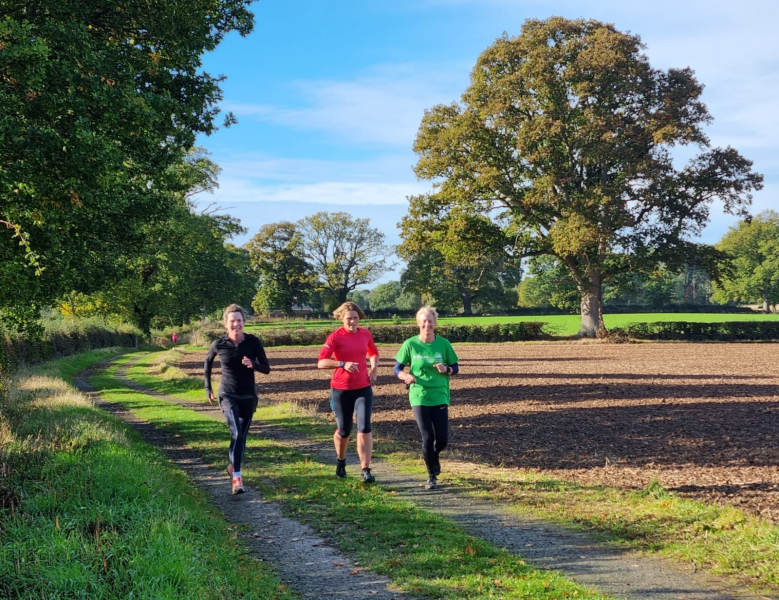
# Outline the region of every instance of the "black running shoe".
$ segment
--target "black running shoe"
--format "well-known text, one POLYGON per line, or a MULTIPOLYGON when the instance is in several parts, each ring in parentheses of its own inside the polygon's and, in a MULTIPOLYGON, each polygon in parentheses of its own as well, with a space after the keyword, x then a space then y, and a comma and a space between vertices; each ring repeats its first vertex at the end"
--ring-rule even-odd
POLYGON ((425 489, 428 490, 432 490, 437 488, 437 479, 435 475, 430 475, 426 483, 425 484, 425 489))
POLYGON ((362 469, 362 473, 361 475, 363 483, 373 483, 375 482, 375 478, 372 474, 370 468, 364 468, 366 469, 362 469))
POLYGON ((340 478, 346 478, 346 460, 337 459, 336 476, 340 478))

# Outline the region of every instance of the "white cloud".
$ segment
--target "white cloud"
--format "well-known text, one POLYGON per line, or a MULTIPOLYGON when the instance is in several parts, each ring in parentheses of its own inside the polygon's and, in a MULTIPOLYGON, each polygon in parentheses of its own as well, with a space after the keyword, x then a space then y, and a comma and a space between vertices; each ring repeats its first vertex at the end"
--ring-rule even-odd
POLYGON ((232 155, 222 158, 219 163, 223 170, 223 179, 235 178, 279 182, 307 183, 331 180, 366 181, 385 181, 402 182, 415 180, 411 169, 414 159, 412 152, 407 153, 387 154, 373 156, 360 160, 336 160, 289 158, 282 158, 253 153, 238 156, 232 155))
POLYGON ((327 205, 407 205, 406 196, 422 193, 430 188, 428 184, 414 183, 396 183, 325 181, 306 184, 274 185, 265 185, 249 179, 227 178, 221 181, 219 189, 211 196, 203 196, 203 201, 210 200, 222 205, 231 205, 236 203, 257 202, 313 203, 327 205))
POLYGON ((254 117, 265 121, 299 130, 325 132, 350 143, 411 148, 425 110, 437 104, 450 102, 458 97, 467 84, 470 66, 460 65, 453 69, 439 64, 434 69, 410 65, 385 65, 372 68, 372 73, 344 81, 324 80, 297 81, 292 86, 304 101, 302 106, 296 107, 241 103, 225 103, 224 108, 233 112, 240 117, 254 117))

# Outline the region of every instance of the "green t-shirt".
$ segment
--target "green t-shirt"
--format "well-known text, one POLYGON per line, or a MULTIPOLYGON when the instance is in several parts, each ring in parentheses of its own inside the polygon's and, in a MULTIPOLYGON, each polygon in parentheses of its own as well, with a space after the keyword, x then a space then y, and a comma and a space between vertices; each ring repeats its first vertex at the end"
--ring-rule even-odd
POLYGON ((395 358, 397 362, 410 366, 410 373, 416 378, 416 383, 411 385, 409 391, 410 402, 412 406, 433 406, 450 403, 449 375, 439 373, 434 365, 441 363, 448 366, 459 362, 458 358, 449 341, 444 338, 436 336, 431 343, 423 343, 417 335, 405 341, 395 358))

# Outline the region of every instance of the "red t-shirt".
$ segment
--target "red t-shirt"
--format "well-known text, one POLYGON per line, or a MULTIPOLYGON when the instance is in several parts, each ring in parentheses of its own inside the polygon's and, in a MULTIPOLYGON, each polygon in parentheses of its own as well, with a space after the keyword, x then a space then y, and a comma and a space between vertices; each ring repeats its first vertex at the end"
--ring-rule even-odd
POLYGON ((357 363, 360 367, 357 372, 352 373, 340 368, 335 368, 331 381, 331 388, 345 390, 361 389, 370 385, 370 380, 366 363, 366 357, 378 356, 378 350, 369 331, 359 327, 355 334, 342 327, 328 336, 319 355, 319 359, 332 359, 340 361, 357 363))

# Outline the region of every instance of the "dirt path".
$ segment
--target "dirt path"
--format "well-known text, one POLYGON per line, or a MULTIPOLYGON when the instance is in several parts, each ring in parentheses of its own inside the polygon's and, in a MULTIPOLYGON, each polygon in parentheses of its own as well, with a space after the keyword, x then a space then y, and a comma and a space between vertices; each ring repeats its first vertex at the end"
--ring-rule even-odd
MULTIPOLYGON (((578 582, 618 598, 648 600, 720 600, 742 598, 766 598, 736 589, 723 581, 681 568, 672 562, 597 543, 588 535, 563 529, 540 519, 512 514, 498 503, 475 497, 453 486, 443 486, 438 490, 428 492, 419 487, 419 480, 401 472, 385 461, 374 460, 374 471, 380 485, 387 487, 419 506, 456 522, 471 534, 503 547, 540 567, 559 571, 578 582)), ((252 424, 252 432, 289 445, 316 456, 320 461, 334 464, 333 451, 329 446, 318 444, 285 429, 258 422, 252 424)), ((119 370, 118 377, 128 387, 221 419, 221 411, 208 405, 188 402, 150 390, 129 379, 126 374, 129 365, 119 370)), ((357 465, 351 465, 351 473, 356 475, 357 465)))
POLYGON ((198 454, 176 439, 158 430, 152 425, 135 417, 131 412, 114 403, 108 402, 86 382, 90 374, 89 370, 78 375, 75 382, 77 388, 91 398, 96 406, 109 412, 138 431, 146 441, 162 449, 172 462, 185 471, 194 485, 207 494, 211 503, 222 512, 228 522, 240 526, 237 532, 253 557, 269 564, 287 586, 304 599, 331 598, 341 600, 363 600, 367 598, 383 600, 399 600, 406 596, 401 592, 389 589, 389 579, 361 568, 344 556, 329 541, 324 539, 306 525, 284 516, 276 503, 264 501, 259 493, 247 485, 248 493, 235 496, 229 495, 229 484, 227 475, 208 466, 198 454))

